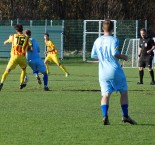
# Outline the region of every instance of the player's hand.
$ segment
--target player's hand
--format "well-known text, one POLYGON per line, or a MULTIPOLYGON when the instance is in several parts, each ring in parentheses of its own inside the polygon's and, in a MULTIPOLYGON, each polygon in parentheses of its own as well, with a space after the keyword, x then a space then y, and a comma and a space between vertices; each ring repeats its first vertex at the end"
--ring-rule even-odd
POLYGON ((150 54, 152 50, 148 50, 147 53, 148 54, 150 54))
POLYGON ((127 61, 128 60, 128 56, 126 55, 124 55, 124 60, 127 61))

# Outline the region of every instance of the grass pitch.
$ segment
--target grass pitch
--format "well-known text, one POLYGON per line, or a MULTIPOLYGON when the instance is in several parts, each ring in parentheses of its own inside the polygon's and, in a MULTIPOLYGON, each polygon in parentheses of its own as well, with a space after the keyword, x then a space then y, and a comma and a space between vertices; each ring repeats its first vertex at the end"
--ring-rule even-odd
MULTIPOLYGON (((0 93, 0 145, 103 145, 118 145, 122 144, 127 145, 155 145, 155 140, 154 136, 155 134, 155 86, 149 85, 150 81, 149 71, 145 70, 144 85, 137 85, 138 77, 138 69, 124 69, 127 77, 129 89, 129 115, 138 122, 138 125, 125 124, 121 122, 121 108, 119 102, 119 93, 113 93, 110 100, 109 117, 111 125, 105 127, 102 123, 102 118, 100 108, 100 89, 98 81, 98 65, 79 62, 75 62, 63 61, 63 63, 70 73, 71 74, 67 79, 61 70, 54 64, 50 66, 51 72, 49 76, 49 85, 50 91, 44 91, 42 86, 38 85, 29 67, 28 67, 27 71, 29 78, 28 86, 22 90, 19 90, 19 80, 20 70, 18 67, 10 73, 0 93)), ((1 63, 0 66, 0 75, 2 74, 7 64, 1 63)))

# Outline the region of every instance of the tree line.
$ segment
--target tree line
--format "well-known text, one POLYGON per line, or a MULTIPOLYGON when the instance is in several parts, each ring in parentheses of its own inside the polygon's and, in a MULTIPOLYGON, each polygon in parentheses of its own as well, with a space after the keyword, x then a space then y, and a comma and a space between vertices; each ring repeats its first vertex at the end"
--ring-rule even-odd
POLYGON ((24 19, 102 19, 106 18, 117 19, 145 19, 154 20, 155 18, 154 14, 155 10, 155 1, 153 0, 1 0, 0 3, 0 19, 17 19, 15 18, 24 19))

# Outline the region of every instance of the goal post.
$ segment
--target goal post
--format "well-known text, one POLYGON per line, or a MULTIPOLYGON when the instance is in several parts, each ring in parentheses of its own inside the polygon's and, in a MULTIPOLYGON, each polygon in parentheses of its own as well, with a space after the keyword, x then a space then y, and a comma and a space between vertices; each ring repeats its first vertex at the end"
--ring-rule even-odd
POLYGON ((124 60, 122 64, 123 66, 124 67, 132 67, 130 68, 138 67, 138 54, 139 40, 141 39, 125 39, 124 42, 121 53, 122 54, 128 55, 128 61, 125 62, 124 60))
MULTIPOLYGON (((105 20, 84 20, 83 33, 83 61, 86 61, 87 59, 87 49, 90 48, 88 49, 92 48, 93 44, 93 43, 97 37, 101 37, 99 36, 103 35, 102 28, 102 22, 105 20)), ((116 20, 112 20, 114 24, 114 27, 113 34, 116 38, 116 20)))

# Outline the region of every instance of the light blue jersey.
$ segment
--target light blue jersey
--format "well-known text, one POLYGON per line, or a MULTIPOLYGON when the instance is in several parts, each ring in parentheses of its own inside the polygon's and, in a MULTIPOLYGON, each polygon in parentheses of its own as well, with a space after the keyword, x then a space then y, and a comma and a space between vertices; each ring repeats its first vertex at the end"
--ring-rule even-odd
POLYGON ((91 58, 95 58, 99 60, 99 78, 102 94, 107 93, 111 93, 111 92, 119 90, 119 91, 123 91, 127 90, 126 78, 122 68, 120 64, 119 65, 119 60, 114 56, 117 54, 119 54, 118 48, 119 44, 119 40, 116 38, 112 36, 102 36, 98 38, 97 38, 95 42, 94 43, 91 54, 91 58))
POLYGON ((35 39, 31 38, 30 39, 32 43, 33 51, 28 51, 26 55, 27 60, 30 67, 32 68, 33 72, 34 72, 38 71, 42 73, 46 71, 46 68, 44 63, 39 54, 40 50, 39 46, 35 39))

